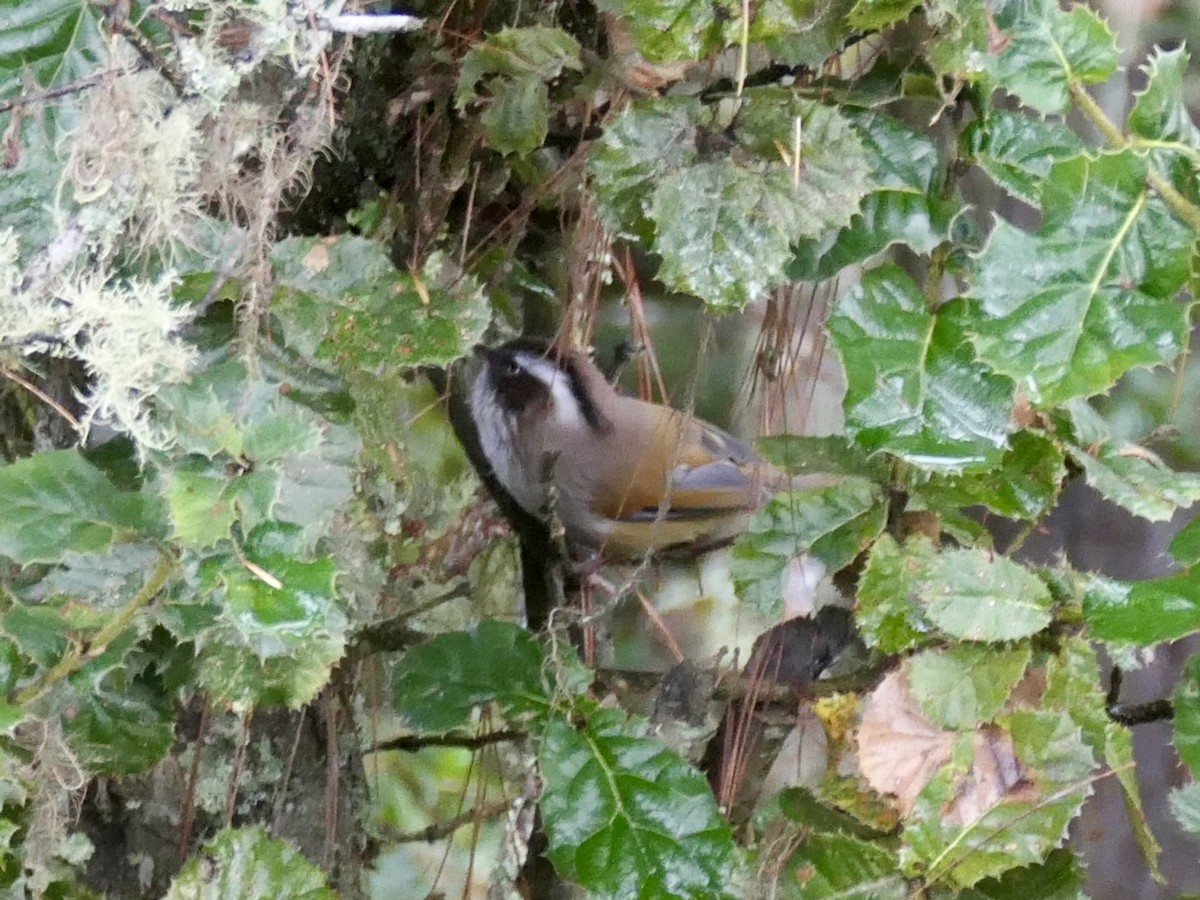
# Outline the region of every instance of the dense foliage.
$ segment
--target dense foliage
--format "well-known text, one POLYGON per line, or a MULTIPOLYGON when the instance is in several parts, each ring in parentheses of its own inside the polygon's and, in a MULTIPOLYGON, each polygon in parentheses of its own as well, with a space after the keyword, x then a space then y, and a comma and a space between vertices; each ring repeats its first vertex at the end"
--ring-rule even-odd
MULTIPOLYGON (((1159 850, 1141 810, 1128 715, 1118 715, 1098 654, 1137 666, 1138 650, 1200 631, 1200 522, 1175 537, 1173 573, 1134 584, 1020 559, 1020 545, 1077 479, 1138 518, 1164 522, 1200 498, 1200 475, 1174 470, 1148 444, 1118 440, 1096 404, 1131 372, 1185 361, 1200 213, 1200 134, 1183 101, 1184 47, 1154 50, 1126 116, 1109 115, 1088 91, 1117 74, 1117 43, 1095 11, 1050 0, 600 1, 593 4, 417 4, 415 29, 351 39, 338 2, 0 0, 0 113, 5 117, 0 230, 0 558, 0 879, 9 895, 327 896, 360 894, 387 843, 479 834, 496 819, 503 846, 475 881, 540 889, 559 876, 596 897, 1075 897, 1084 871, 1064 840, 1098 778, 1117 778, 1151 871, 1159 850), (835 485, 776 496, 731 550, 730 574, 741 601, 777 621, 800 557, 816 557, 834 577, 866 647, 845 677, 796 686, 708 680, 697 716, 646 718, 612 670, 600 670, 569 594, 538 634, 519 625, 522 591, 543 578, 485 497, 449 425, 471 344, 523 328, 588 338, 603 285, 621 278, 640 339, 639 273, 723 316, 754 307, 790 340, 802 330, 797 285, 838 284, 824 328, 845 372, 844 431, 827 437, 773 436, 759 448, 782 469, 838 475, 835 485), (806 718, 829 744, 823 774, 742 808, 697 768, 727 701, 754 707, 754 691, 792 726, 806 718), (1017 537, 996 548, 987 516, 1015 523, 1017 537), (416 829, 416 805, 444 819, 416 829), (412 755, 456 746, 463 757, 412 755), (544 853, 556 876, 525 861, 544 853)), ((1183 829, 1200 833, 1200 667, 1193 658, 1173 698, 1174 743, 1189 774, 1170 802, 1183 829)))

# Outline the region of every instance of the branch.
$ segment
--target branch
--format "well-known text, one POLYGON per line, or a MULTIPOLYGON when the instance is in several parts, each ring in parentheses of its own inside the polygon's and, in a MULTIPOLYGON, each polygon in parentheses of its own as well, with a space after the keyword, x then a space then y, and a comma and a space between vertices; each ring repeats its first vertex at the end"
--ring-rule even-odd
POLYGON ((146 66, 145 60, 140 60, 127 68, 102 72, 82 78, 62 86, 35 93, 23 94, 9 101, 0 102, 0 114, 18 107, 24 107, 45 102, 92 88, 101 84, 110 78, 129 75, 144 70, 146 66))
POLYGON ((430 825, 426 828, 410 832, 392 832, 387 836, 391 841, 399 843, 432 842, 447 837, 462 826, 486 819, 496 818, 508 812, 513 806, 513 801, 506 800, 468 810, 448 820, 430 825))
POLYGON ((502 729, 483 734, 473 735, 444 734, 440 735, 408 735, 381 741, 370 748, 367 752, 379 752, 391 750, 414 752, 430 747, 450 747, 475 750, 500 742, 521 740, 527 736, 526 732, 510 729, 502 729))
POLYGON ((76 644, 52 667, 39 678, 16 693, 12 702, 17 705, 24 706, 36 698, 46 690, 72 674, 89 659, 102 655, 108 645, 125 631, 139 611, 158 595, 176 568, 177 562, 169 556, 161 560, 148 581, 129 603, 119 611, 88 641, 76 644))

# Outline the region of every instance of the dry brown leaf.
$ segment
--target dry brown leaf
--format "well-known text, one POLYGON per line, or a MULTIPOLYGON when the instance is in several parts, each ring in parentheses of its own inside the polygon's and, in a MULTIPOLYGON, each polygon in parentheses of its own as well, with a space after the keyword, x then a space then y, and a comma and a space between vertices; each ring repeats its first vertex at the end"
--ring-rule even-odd
POLYGON ((924 716, 910 690, 902 669, 887 675, 869 697, 857 734, 857 745, 860 768, 871 787, 882 794, 895 797, 895 805, 902 817, 909 815, 919 793, 938 770, 949 761, 956 735, 940 728, 924 716))

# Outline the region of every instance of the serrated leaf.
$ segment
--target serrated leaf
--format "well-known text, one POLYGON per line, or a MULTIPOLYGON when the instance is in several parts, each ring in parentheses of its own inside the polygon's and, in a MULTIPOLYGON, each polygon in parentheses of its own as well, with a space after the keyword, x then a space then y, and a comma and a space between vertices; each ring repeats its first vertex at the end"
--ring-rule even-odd
POLYGON ((422 731, 441 732, 469 724, 474 708, 487 703, 496 703, 507 716, 516 717, 545 710, 553 691, 542 646, 532 634, 515 624, 485 619, 470 631, 441 634, 405 653, 395 668, 395 705, 397 713, 409 726, 422 731))
POLYGON ((11 100, 20 95, 27 79, 42 90, 61 87, 91 74, 109 57, 100 25, 103 17, 102 11, 76 0, 22 0, 16 3, 7 2, 0 9, 0 99, 11 100))
POLYGON ((857 0, 849 15, 849 23, 856 29, 865 31, 881 29, 907 18, 921 4, 921 0, 857 0))
POLYGON ((1037 521, 1049 513, 1057 501, 1066 473, 1063 453, 1058 443, 1043 435, 1030 431, 1020 431, 1012 436, 1009 448, 996 467, 984 472, 963 475, 935 473, 924 483, 914 486, 914 492, 930 510, 943 514, 950 514, 964 507, 976 505, 985 507, 999 515, 1020 520, 1037 521))
POLYGON ((434 253, 419 273, 399 272, 392 263, 381 242, 349 235, 332 238, 290 238, 278 243, 271 254, 279 291, 271 306, 286 331, 297 331, 298 347, 312 343, 315 323, 322 322, 318 356, 331 362, 339 371, 359 373, 384 369, 405 370, 421 365, 446 365, 467 352, 482 336, 491 315, 478 283, 458 271, 443 255, 434 253))
POLYGON ((731 554, 730 573, 740 597, 753 605, 769 618, 777 617, 783 608, 786 583, 792 561, 806 553, 816 556, 831 573, 845 566, 877 537, 884 527, 886 514, 878 487, 865 480, 852 478, 832 487, 785 492, 776 496, 754 516, 747 530, 737 538, 731 554))
POLYGON ((938 650, 926 650, 913 656, 908 662, 907 675, 910 687, 923 712, 935 723, 947 729, 970 730, 998 715, 1031 661, 1031 650, 1026 644, 1007 649, 965 644, 938 650))
POLYGON ((576 39, 561 29, 541 26, 531 26, 505 29, 488 36, 469 51, 463 59, 455 95, 455 104, 461 110, 473 99, 480 81, 491 74, 516 79, 530 77, 544 84, 559 76, 565 68, 581 70, 580 47, 576 39))
POLYGON ((230 536, 234 523, 240 520, 250 530, 267 517, 278 493, 279 474, 268 470, 231 475, 226 466, 214 464, 200 457, 194 457, 166 471, 163 477, 163 495, 171 514, 174 538, 183 544, 201 548, 207 548, 230 536))
POLYGON ((74 714, 67 718, 65 725, 67 740, 82 766, 91 773, 118 776, 132 775, 149 769, 166 755, 174 739, 175 715, 169 699, 160 689, 136 681, 124 684, 113 683, 122 680, 119 673, 99 676, 85 671, 73 679, 79 686, 74 714))
POLYGON ((1188 312, 1173 297, 1188 279, 1193 235, 1146 186, 1146 161, 1127 151, 1094 158, 1080 157, 1056 164, 1042 191, 1043 224, 1035 235, 999 220, 979 259, 970 294, 980 302, 974 338, 980 359, 1000 373, 1012 377, 1035 404, 1052 405, 1106 391, 1129 369, 1169 362, 1182 350, 1188 312))
POLYGON ((1200 570, 1189 568, 1179 573, 1130 585, 1095 576, 1088 583, 1084 599, 1084 617, 1091 635, 1096 639, 1144 646, 1177 639, 1200 630, 1200 570))
POLYGON ((871 160, 876 187, 864 197, 860 207, 850 223, 837 232, 798 242, 788 269, 789 276, 798 279, 821 279, 831 277, 847 266, 866 260, 896 243, 902 243, 919 253, 928 253, 948 238, 952 220, 962 207, 958 200, 941 197, 940 186, 943 166, 937 146, 928 135, 890 116, 871 112, 849 116, 871 160))
POLYGON ((269 897, 279 900, 337 900, 337 894, 327 887, 323 873, 288 842, 269 837, 261 826, 226 829, 204 845, 201 851, 191 858, 175 878, 165 896, 166 900, 258 900, 269 897))
POLYGON ((996 14, 996 23, 1006 43, 999 53, 984 55, 980 59, 994 86, 1003 88, 1026 104, 1044 113, 1065 113, 1070 101, 1068 85, 1072 82, 1095 83, 1104 81, 1116 71, 1120 59, 1114 35, 1096 13, 1081 4, 1064 11, 1055 0, 1029 0, 1008 4, 996 14))
POLYGON ((494 89, 492 101, 481 117, 490 147, 500 153, 526 155, 540 147, 548 132, 549 96, 546 84, 535 77, 528 76, 512 79, 494 89))
POLYGON ((1172 540, 1169 549, 1172 557, 1181 565, 1190 565, 1200 562, 1200 518, 1194 518, 1181 529, 1172 540))
POLYGON ((1082 636, 1063 637, 1059 643, 1057 652, 1045 662, 1045 689, 1042 695, 1041 708, 1065 712, 1081 727, 1084 738, 1097 754, 1103 753, 1110 740, 1109 727, 1112 723, 1108 716, 1105 692, 1101 682, 1100 668, 1095 648, 1082 636))
POLYGON ((1067 448, 1073 460, 1084 470, 1087 483, 1107 499, 1139 517, 1152 521, 1168 521, 1180 507, 1185 508, 1200 499, 1200 474, 1172 471, 1157 456, 1141 447, 1130 446, 1125 448, 1102 447, 1096 455, 1069 444, 1067 448))
MULTIPOLYGON (((298 706, 310 700, 327 681, 333 665, 341 658, 348 626, 334 589, 336 570, 331 559, 322 556, 305 562, 306 544, 302 528, 275 522, 260 525, 248 538, 241 553, 211 556, 200 565, 199 580, 210 608, 199 607, 194 632, 188 636, 196 642, 199 681, 219 699, 236 704, 254 706, 277 705, 298 706)), ((173 616, 189 616, 188 608, 196 604, 180 603, 173 616)))
POLYGON ((785 434, 762 437, 755 441, 755 447, 764 459, 790 475, 824 474, 858 476, 878 482, 884 482, 889 474, 889 464, 882 458, 870 456, 843 435, 809 436, 785 434))
POLYGON ((856 0, 829 0, 819 3, 790 0, 764 0, 752 7, 753 17, 749 31, 750 41, 764 44, 772 60, 789 65, 817 67, 846 45, 846 39, 854 32, 846 17, 856 0))
POLYGON ((70 646, 71 628, 58 607, 50 604, 36 605, 16 604, 0 615, 0 625, 8 639, 3 642, 6 657, 13 646, 41 667, 48 668, 58 662, 70 646))
POLYGON ((858 136, 835 109, 803 100, 776 88, 747 90, 738 116, 722 124, 721 113, 692 99, 660 99, 632 105, 611 125, 593 152, 588 169, 602 216, 614 230, 643 236, 662 261, 659 276, 670 288, 699 295, 718 311, 733 311, 782 281, 792 242, 847 224, 868 188, 866 156, 858 136), (796 176, 789 158, 796 122, 803 122, 803 160, 796 176))
POLYGON ((778 877, 777 887, 781 898, 869 898, 873 900, 902 900, 909 895, 908 884, 897 870, 898 864, 894 851, 878 842, 869 842, 847 834, 818 832, 810 835, 788 859, 785 867, 778 877))
POLYGON ((969 774, 958 766, 970 765, 970 758, 946 766, 923 790, 903 832, 902 864, 910 874, 921 869, 927 881, 963 888, 1020 866, 1040 863, 1049 851, 1065 842, 1067 828, 1091 792, 1091 777, 1097 764, 1077 728, 1063 712, 1017 710, 999 720, 1000 729, 976 736, 970 789, 958 781, 969 774))
POLYGON ((1200 777, 1200 656, 1193 655, 1188 661, 1181 676, 1174 695, 1173 742, 1181 760, 1190 768, 1194 777, 1200 777))
POLYGON ((981 641, 1002 641, 1019 639, 1036 633, 1049 625, 1052 599, 1045 583, 1027 569, 1012 560, 971 549, 943 552, 932 567, 922 588, 922 601, 929 619, 944 633, 964 640, 981 641))
POLYGON ((551 719, 538 743, 538 756, 544 788, 539 809, 549 842, 549 855, 559 873, 588 891, 590 897, 620 900, 631 897, 715 898, 727 896, 735 860, 734 840, 704 777, 669 749, 626 721, 624 714, 615 710, 596 710, 579 730, 563 719, 551 719))
POLYGON ((463 61, 455 97, 456 106, 461 110, 473 100, 482 81, 492 75, 487 84, 490 97, 481 119, 487 134, 489 145, 498 152, 525 155, 538 148, 544 140, 548 129, 549 101, 548 83, 559 76, 565 68, 581 70, 580 47, 576 40, 561 29, 533 26, 520 28, 507 28, 488 37, 469 51, 463 61))
POLYGON ((741 8, 728 0, 635 0, 601 0, 596 4, 599 10, 617 17, 627 23, 637 51, 649 61, 665 63, 702 58, 712 51, 733 43, 741 8))
POLYGON ((1084 152, 1085 146, 1077 134, 1062 121, 1033 116, 1010 110, 994 109, 984 118, 976 120, 963 132, 962 143, 976 164, 1010 194, 1036 207, 1040 205, 1042 185, 1055 163, 1078 156, 1084 152))
POLYGON ((937 551, 932 542, 925 537, 911 536, 902 548, 891 535, 884 534, 872 547, 858 585, 856 618, 865 642, 885 653, 899 653, 932 641, 935 637, 935 630, 918 600, 924 578, 935 562, 937 551))
POLYGON ((1059 848, 1051 851, 1043 863, 1011 869, 999 877, 986 879, 976 884, 973 890, 978 894, 991 900, 1080 900, 1084 895, 1085 873, 1076 855, 1069 848, 1059 848))
POLYGON ((115 541, 134 539, 149 522, 144 496, 139 493, 118 490, 104 473, 73 450, 44 451, 0 468, 0 497, 4 498, 4 514, 0 519, 0 553, 21 564, 59 562, 69 553, 91 553, 107 551, 115 541))
POLYGON ((867 273, 858 287, 839 302, 826 325, 846 371, 848 385, 845 403, 848 430, 858 444, 871 451, 885 450, 923 468, 979 468, 994 465, 1005 449, 1012 411, 1012 383, 993 375, 973 358, 965 332, 961 303, 946 303, 934 314, 927 300, 910 277, 895 265, 887 265, 867 273))
POLYGON ((1107 722, 1105 726, 1104 761, 1113 772, 1121 785, 1126 813, 1132 833, 1153 878, 1161 883, 1164 879, 1159 866, 1159 858, 1162 849, 1152 831, 1143 806, 1135 768, 1133 737, 1130 729, 1116 722, 1107 722))
POLYGON ((1147 77, 1146 85, 1143 91, 1135 95, 1135 100, 1128 117, 1129 130, 1134 134, 1153 141, 1155 149, 1173 149, 1162 144, 1178 144, 1177 150, 1191 155, 1200 144, 1200 130, 1193 120, 1183 95, 1183 83, 1190 57, 1184 46, 1167 50, 1157 45, 1152 50, 1147 64, 1141 67, 1147 77))
POLYGON ((1173 814, 1183 829, 1194 834, 1200 834, 1200 783, 1193 782, 1181 787, 1175 788, 1169 793, 1168 800, 1173 814))

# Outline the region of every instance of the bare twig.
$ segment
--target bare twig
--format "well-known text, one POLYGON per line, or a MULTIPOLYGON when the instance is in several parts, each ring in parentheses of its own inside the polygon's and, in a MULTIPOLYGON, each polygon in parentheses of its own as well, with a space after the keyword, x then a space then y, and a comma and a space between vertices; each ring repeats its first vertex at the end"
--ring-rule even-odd
POLYGON ((144 70, 147 66, 143 59, 123 69, 105 71, 82 78, 61 86, 34 93, 23 94, 9 101, 0 102, 0 114, 20 107, 25 107, 46 102, 96 87, 111 78, 126 76, 144 70))
POLYGON ((448 820, 432 824, 426 828, 409 832, 393 832, 387 836, 390 841, 400 843, 433 842, 449 836, 459 828, 480 820, 496 818, 508 812, 513 805, 513 801, 505 800, 468 810, 448 820))
POLYGON ((64 407, 35 385, 23 377, 7 369, 0 368, 0 374, 21 386, 48 405, 67 421, 76 432, 82 434, 83 428, 79 420, 64 407))
POLYGON ((373 746, 368 752, 380 752, 394 750, 406 752, 414 752, 431 747, 450 747, 475 750, 501 742, 520 740, 527 736, 525 732, 511 729, 502 729, 479 735, 460 735, 452 734, 430 735, 407 735, 382 741, 373 746))

